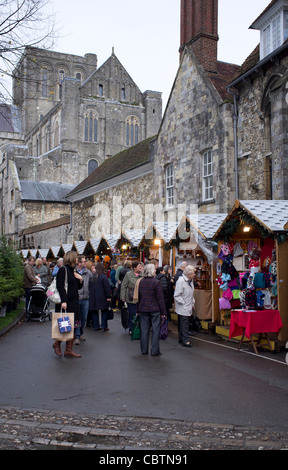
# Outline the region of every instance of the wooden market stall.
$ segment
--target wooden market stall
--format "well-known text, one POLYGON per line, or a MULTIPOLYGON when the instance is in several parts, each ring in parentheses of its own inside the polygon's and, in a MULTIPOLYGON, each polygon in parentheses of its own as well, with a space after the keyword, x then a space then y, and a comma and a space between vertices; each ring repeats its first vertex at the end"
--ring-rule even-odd
POLYGON ((179 268, 182 262, 186 262, 196 268, 195 285, 194 298, 195 296, 195 308, 196 314, 200 320, 212 322, 213 316, 213 300, 212 291, 213 279, 215 268, 215 255, 213 249, 213 245, 212 238, 216 230, 225 218, 227 214, 196 214, 183 218, 177 228, 176 237, 169 242, 173 247, 174 273, 179 268))
POLYGON ((274 349, 279 349, 283 343, 288 340, 288 232, 286 224, 288 219, 288 201, 274 201, 258 200, 242 201, 236 200, 232 209, 216 232, 213 238, 218 244, 218 260, 217 267, 218 277, 213 283, 213 301, 214 305, 213 318, 214 322, 219 325, 229 325, 231 315, 242 310, 247 312, 262 311, 267 316, 267 311, 275 312, 279 314, 279 329, 272 335, 274 339, 274 349))

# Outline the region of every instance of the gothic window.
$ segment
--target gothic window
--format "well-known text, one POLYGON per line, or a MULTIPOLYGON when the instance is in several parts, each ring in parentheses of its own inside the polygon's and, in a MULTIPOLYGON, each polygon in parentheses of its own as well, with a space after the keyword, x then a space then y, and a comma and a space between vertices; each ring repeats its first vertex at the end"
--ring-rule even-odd
POLYGON ((103 86, 102 84, 99 84, 98 89, 98 96, 102 96, 101 97, 104 95, 103 86))
POLYGON ((43 68, 42 71, 42 97, 47 98, 48 96, 48 74, 47 69, 43 68))
POLYGON ((60 70, 58 76, 59 92, 59 97, 60 101, 62 99, 63 91, 63 84, 65 76, 65 74, 64 70, 60 70))
POLYGON ((87 142, 98 142, 98 119, 96 115, 91 111, 88 111, 84 117, 84 141, 87 142))
POLYGON ((212 199, 213 199, 214 195, 213 190, 213 160, 212 151, 210 150, 206 152, 205 152, 203 156, 203 162, 202 169, 203 167, 202 178, 202 189, 203 201, 208 201, 212 199))
POLYGON ((98 163, 95 159, 91 159, 88 163, 88 175, 89 175, 98 167, 98 163))
POLYGON ((126 98, 126 91, 124 85, 121 89, 121 100, 125 100, 126 98))
POLYGON ((138 119, 134 116, 131 116, 127 118, 126 123, 126 146, 132 146, 138 144, 139 140, 139 130, 140 124, 138 119))
POLYGON ((80 72, 79 72, 77 73, 76 74, 76 79, 80 80, 81 82, 82 77, 80 72))

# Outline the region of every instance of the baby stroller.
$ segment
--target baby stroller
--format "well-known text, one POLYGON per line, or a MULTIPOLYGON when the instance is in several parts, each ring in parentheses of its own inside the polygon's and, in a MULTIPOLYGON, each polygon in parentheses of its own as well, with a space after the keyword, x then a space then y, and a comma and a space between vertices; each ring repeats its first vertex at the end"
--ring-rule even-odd
POLYGON ((27 322, 31 319, 35 320, 39 320, 40 322, 44 322, 47 317, 51 320, 51 313, 49 310, 50 305, 49 300, 46 295, 46 289, 43 285, 39 284, 32 287, 30 291, 30 297, 27 311, 25 319, 27 322))

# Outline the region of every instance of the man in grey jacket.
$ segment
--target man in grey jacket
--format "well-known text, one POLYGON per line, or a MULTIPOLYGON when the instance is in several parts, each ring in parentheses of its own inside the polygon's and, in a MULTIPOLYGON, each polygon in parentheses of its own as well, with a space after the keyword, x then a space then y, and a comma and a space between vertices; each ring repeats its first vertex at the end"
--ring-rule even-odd
POLYGON ((92 276, 92 272, 86 268, 86 260, 85 256, 79 256, 77 260, 76 271, 82 276, 83 280, 83 287, 79 291, 79 297, 80 323, 80 327, 76 328, 75 340, 75 344, 80 344, 80 340, 85 341, 86 339, 84 335, 84 327, 86 324, 89 308, 89 283, 92 276))

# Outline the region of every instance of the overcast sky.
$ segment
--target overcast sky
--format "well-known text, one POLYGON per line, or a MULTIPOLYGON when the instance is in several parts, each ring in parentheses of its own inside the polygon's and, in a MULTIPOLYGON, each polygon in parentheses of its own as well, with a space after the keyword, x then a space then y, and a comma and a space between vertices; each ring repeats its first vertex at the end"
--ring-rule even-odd
MULTIPOLYGON (((163 93, 163 111, 171 90, 177 71, 179 63, 180 27, 180 0, 147 0, 143 2, 132 0, 53 0, 58 33, 55 42, 54 50, 83 56, 86 52, 97 53, 99 67, 109 58, 114 46, 116 55, 120 61, 142 92, 149 90, 159 91, 163 93)), ((241 64, 260 41, 260 32, 248 28, 270 2, 270 0, 219 0, 218 31, 219 35, 218 52, 218 60, 241 64)))

